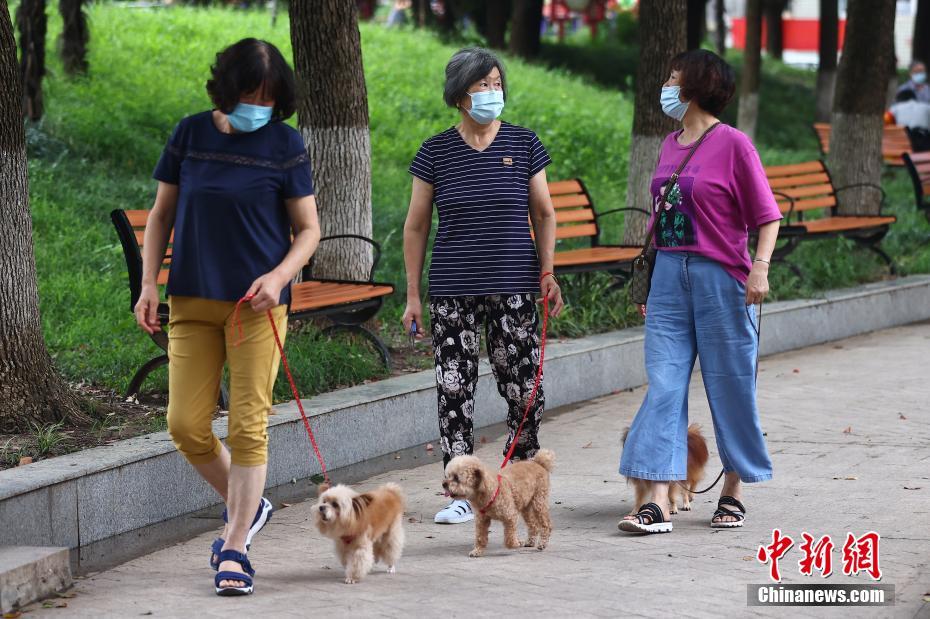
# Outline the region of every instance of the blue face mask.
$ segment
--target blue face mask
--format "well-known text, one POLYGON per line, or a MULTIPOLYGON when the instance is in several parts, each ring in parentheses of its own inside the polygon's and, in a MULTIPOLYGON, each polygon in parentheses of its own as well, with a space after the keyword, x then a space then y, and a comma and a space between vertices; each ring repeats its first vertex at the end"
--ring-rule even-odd
POLYGON ((911 78, 915 84, 925 84, 927 76, 925 72, 919 72, 911 75, 911 78))
POLYGON ((475 121, 481 124, 489 124, 500 115, 504 107, 504 98, 503 91, 499 90, 491 90, 473 93, 470 93, 472 105, 468 113, 475 121))
POLYGON ((227 117, 232 127, 239 132, 252 132, 257 130, 264 126, 270 121, 274 107, 238 103, 232 112, 227 117))
POLYGON ((680 95, 680 86, 677 85, 673 86, 666 86, 662 88, 660 99, 661 106, 664 113, 678 121, 682 120, 689 106, 689 102, 682 102, 679 97, 680 95))

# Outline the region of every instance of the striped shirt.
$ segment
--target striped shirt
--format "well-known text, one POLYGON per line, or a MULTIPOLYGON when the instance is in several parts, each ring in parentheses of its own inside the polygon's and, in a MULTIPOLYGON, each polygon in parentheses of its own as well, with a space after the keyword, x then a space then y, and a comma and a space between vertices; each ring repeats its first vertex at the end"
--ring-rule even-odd
POLYGON ((521 127, 502 122, 494 141, 482 152, 465 143, 455 126, 425 141, 416 155, 409 169, 410 173, 433 186, 434 201, 439 215, 439 224, 433 247, 429 279, 430 297, 533 293, 539 291, 539 264, 528 221, 529 205, 529 179, 551 163, 550 157, 534 132, 521 127))

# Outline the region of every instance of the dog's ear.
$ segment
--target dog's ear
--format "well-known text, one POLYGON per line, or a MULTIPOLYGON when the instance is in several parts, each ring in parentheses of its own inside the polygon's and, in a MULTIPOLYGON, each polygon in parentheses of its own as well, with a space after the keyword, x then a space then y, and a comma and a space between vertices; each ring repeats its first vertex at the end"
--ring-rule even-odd
POLYGON ((365 493, 353 498, 352 501, 353 509, 357 516, 361 515, 362 511, 373 501, 373 497, 370 493, 365 493))
POLYGON ((476 467, 473 471, 474 482, 476 487, 482 483, 484 475, 482 468, 476 467))
POLYGON ((318 496, 321 495, 330 489, 330 484, 326 482, 322 482, 317 486, 318 496))

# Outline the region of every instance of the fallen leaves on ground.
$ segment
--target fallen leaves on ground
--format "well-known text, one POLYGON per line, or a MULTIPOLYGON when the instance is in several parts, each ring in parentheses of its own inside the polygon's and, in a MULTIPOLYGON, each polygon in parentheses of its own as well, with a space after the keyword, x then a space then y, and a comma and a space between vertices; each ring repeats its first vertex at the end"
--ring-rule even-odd
POLYGON ((832 478, 835 480, 858 480, 858 476, 846 476, 844 477, 836 476, 832 478))
POLYGON ((22 466, 27 465, 33 463, 33 458, 29 456, 22 456, 19 461, 18 466, 22 466))
POLYGON ((904 414, 900 413, 899 414, 899 420, 906 420, 907 418, 904 414))
POLYGON ((588 442, 586 445, 582 446, 582 449, 587 449, 591 447, 593 443, 594 442, 588 442))
POLYGON ((852 428, 851 426, 847 426, 843 431, 844 434, 851 434, 852 432, 852 428))
POLYGON ((922 488, 920 487, 914 487, 904 486, 903 489, 908 490, 919 490, 922 488))

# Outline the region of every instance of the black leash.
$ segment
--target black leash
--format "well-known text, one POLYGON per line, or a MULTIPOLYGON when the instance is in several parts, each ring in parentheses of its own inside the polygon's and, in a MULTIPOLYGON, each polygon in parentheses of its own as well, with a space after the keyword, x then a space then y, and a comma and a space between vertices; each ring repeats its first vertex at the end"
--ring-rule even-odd
MULTIPOLYGON (((757 384, 759 367, 759 357, 761 345, 761 332, 762 312, 763 302, 759 303, 759 311, 757 324, 758 326, 754 329, 757 335, 757 353, 755 367, 755 381, 757 384)), ((703 490, 697 491, 691 489, 684 485, 681 481, 675 480, 675 483, 682 487, 691 494, 702 494, 708 492, 715 487, 723 476, 725 471, 722 469, 712 484, 703 490)), ((746 306, 746 311, 751 321, 751 314, 749 316, 750 306, 746 306)))

